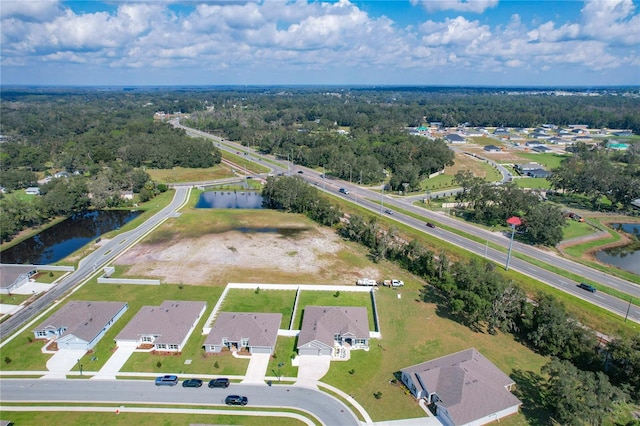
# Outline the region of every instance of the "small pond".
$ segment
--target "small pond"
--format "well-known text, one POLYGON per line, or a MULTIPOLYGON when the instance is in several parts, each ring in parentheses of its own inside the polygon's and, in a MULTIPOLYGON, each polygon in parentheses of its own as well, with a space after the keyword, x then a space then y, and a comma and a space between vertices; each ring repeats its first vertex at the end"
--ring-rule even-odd
MULTIPOLYGON (((640 275, 640 243, 637 241, 631 244, 599 251, 595 253, 596 258, 600 261, 620 268, 633 273, 640 275)), ((614 229, 623 231, 629 234, 634 235, 637 239, 640 234, 640 224, 636 223, 629 223, 623 224, 611 224, 614 229)))
POLYGON ((119 228, 139 215, 142 211, 94 211, 75 214, 63 221, 16 245, 0 252, 0 262, 7 264, 48 264, 58 262, 105 233, 119 228))
POLYGON ((200 208, 229 209, 262 209, 262 202, 263 198, 259 192, 251 191, 212 191, 202 193, 195 207, 200 208))

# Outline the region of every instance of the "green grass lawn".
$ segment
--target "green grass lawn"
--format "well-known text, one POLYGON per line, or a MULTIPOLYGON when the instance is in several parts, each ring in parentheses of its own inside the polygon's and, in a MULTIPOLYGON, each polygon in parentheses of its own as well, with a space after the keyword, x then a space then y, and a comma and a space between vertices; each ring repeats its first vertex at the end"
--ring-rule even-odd
POLYGON ((281 329, 288 329, 291 319, 295 297, 295 291, 279 290, 270 290, 260 289, 260 291, 245 289, 230 289, 221 307, 221 311, 228 312, 246 312, 269 313, 281 313, 283 314, 280 326, 281 329))
POLYGON ((519 188, 543 189, 550 189, 551 185, 549 181, 545 178, 537 178, 523 177, 521 178, 517 178, 513 179, 513 180, 519 188))
POLYGON ((559 167, 562 160, 568 157, 564 155, 553 153, 535 153, 517 152, 517 155, 527 160, 528 161, 537 163, 543 165, 548 170, 559 167))
POLYGON ((368 312, 369 329, 374 330, 374 323, 371 297, 370 293, 356 292, 348 292, 344 291, 340 292, 312 291, 301 291, 299 295, 298 308, 293 322, 295 329, 301 329, 304 306, 343 306, 366 307, 368 312))
POLYGON ((292 337, 278 336, 275 351, 269 362, 266 375, 268 376, 273 375, 279 375, 282 377, 297 377, 298 371, 298 367, 292 365, 291 361, 297 354, 297 347, 296 349, 297 337, 292 337))
POLYGON ((599 231, 593 227, 585 222, 580 222, 573 220, 566 220, 566 225, 563 229, 563 240, 567 240, 593 234, 599 231))
POLYGON ((165 183, 187 182, 206 181, 234 177, 234 174, 230 172, 227 167, 217 165, 209 168, 191 168, 175 167, 171 169, 146 169, 146 171, 150 176, 153 181, 165 183))
MULTIPOLYGON (((382 340, 372 339, 370 351, 351 351, 351 360, 344 362, 332 362, 330 371, 322 380, 350 394, 364 406, 375 421, 403 418, 422 417, 423 413, 414 398, 406 393, 401 386, 389 383, 402 368, 469 348, 474 347, 493 362, 507 374, 517 373, 515 378, 518 383, 522 371, 537 376, 546 359, 523 346, 510 335, 499 334, 495 336, 474 332, 450 319, 447 311, 436 304, 437 298, 427 290, 426 297, 417 289, 404 288, 397 291, 377 291, 376 296, 381 318, 382 340), (372 394, 379 391, 383 394, 379 400, 372 394)), ((528 384, 522 378, 522 387, 528 384)))
MULTIPOLYGON (((113 406, 113 412, 82 412, 72 411, 50 412, 29 412, 3 411, 3 419, 10 419, 14 425, 57 425, 61 424, 91 426, 101 426, 105 425, 118 426, 128 426, 133 425, 142 426, 206 424, 256 426, 296 426, 305 424, 297 420, 284 417, 272 417, 241 415, 195 414, 136 413, 119 412, 116 416, 115 411, 118 406, 113 406)), ((201 408, 216 409, 225 409, 221 407, 210 407, 201 408)))

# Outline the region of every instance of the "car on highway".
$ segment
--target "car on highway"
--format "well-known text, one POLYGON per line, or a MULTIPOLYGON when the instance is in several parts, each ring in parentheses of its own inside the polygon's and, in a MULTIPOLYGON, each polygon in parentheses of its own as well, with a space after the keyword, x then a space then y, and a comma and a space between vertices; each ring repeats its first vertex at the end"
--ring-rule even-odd
POLYGON ((210 388, 225 388, 229 387, 231 381, 227 378, 218 378, 209 381, 208 386, 210 388))
POLYGON ((228 395, 225 400, 225 404, 230 405, 239 405, 246 406, 248 402, 248 398, 244 396, 236 395, 228 395))
POLYGON ((302 170, 298 170, 297 172, 298 174, 302 174, 305 172, 302 170))
POLYGON ((579 289, 580 288, 589 291, 589 292, 594 293, 597 291, 595 287, 586 283, 582 283, 578 284, 579 289))
POLYGON ((192 378, 192 379, 183 380, 182 387, 189 387, 198 388, 202 386, 203 382, 201 379, 192 378))
POLYGON ((435 224, 431 223, 432 222, 427 222, 426 225, 427 227, 432 228, 436 228, 435 224))
POLYGON ((347 195, 349 194, 349 191, 348 190, 344 188, 340 188, 339 191, 341 193, 347 195))
POLYGON ((385 213, 391 215, 393 214, 393 211, 390 209, 385 209, 385 213))
POLYGON ((175 375, 165 375, 156 378, 155 383, 156 386, 174 386, 178 384, 178 377, 175 375))

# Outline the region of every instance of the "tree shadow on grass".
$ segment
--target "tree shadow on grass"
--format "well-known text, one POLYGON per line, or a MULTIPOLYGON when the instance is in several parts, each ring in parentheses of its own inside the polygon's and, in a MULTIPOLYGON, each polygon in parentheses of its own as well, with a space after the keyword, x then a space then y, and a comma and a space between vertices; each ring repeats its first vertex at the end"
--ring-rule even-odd
POLYGON ((543 377, 530 371, 525 371, 517 369, 512 372, 510 376, 516 384, 516 389, 513 393, 522 401, 521 412, 526 418, 529 424, 535 426, 541 426, 551 424, 551 414, 544 405, 543 400, 543 386, 545 381, 543 377))
POLYGON ((415 300, 418 302, 431 303, 436 304, 436 308, 435 312, 438 317, 456 322, 465 326, 474 332, 485 333, 486 331, 481 325, 468 322, 460 315, 453 314, 449 308, 446 298, 439 290, 432 286, 427 285, 422 288, 419 298, 415 300))

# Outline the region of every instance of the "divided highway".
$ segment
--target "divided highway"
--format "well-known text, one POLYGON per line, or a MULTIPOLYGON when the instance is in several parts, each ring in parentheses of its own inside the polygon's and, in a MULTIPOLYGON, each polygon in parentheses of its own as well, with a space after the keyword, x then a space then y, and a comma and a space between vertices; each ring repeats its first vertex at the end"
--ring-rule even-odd
MULTIPOLYGON (((337 194, 338 188, 346 188, 351 192, 346 198, 378 214, 383 214, 385 208, 401 209, 422 216, 424 220, 440 223, 486 241, 479 243, 454 233, 438 228, 434 229, 425 227, 425 222, 397 213, 393 215, 392 219, 425 231, 436 237, 479 255, 484 256, 500 265, 506 265, 506 253, 488 247, 488 242, 508 249, 509 237, 500 233, 491 232, 448 216, 417 207, 412 204, 415 199, 400 199, 383 195, 378 192, 363 188, 351 183, 338 180, 323 179, 322 175, 314 170, 299 166, 295 166, 296 171, 304 171, 299 176, 323 190, 337 194), (381 200, 375 202, 368 200, 381 200)), ((520 253, 561 270, 636 297, 640 299, 640 286, 628 281, 561 257, 551 252, 546 251, 514 241, 509 268, 601 307, 609 311, 640 324, 640 307, 630 304, 628 300, 623 300, 601 292, 591 293, 577 287, 577 282, 515 257, 513 254, 520 253)), ((186 130, 191 135, 215 140, 219 148, 232 152, 248 153, 249 159, 269 158, 271 164, 280 164, 282 168, 275 171, 292 171, 288 164, 260 154, 242 145, 202 132, 183 126, 175 120, 173 124, 186 130)), ((508 179, 508 172, 502 169, 503 180, 508 179)))

